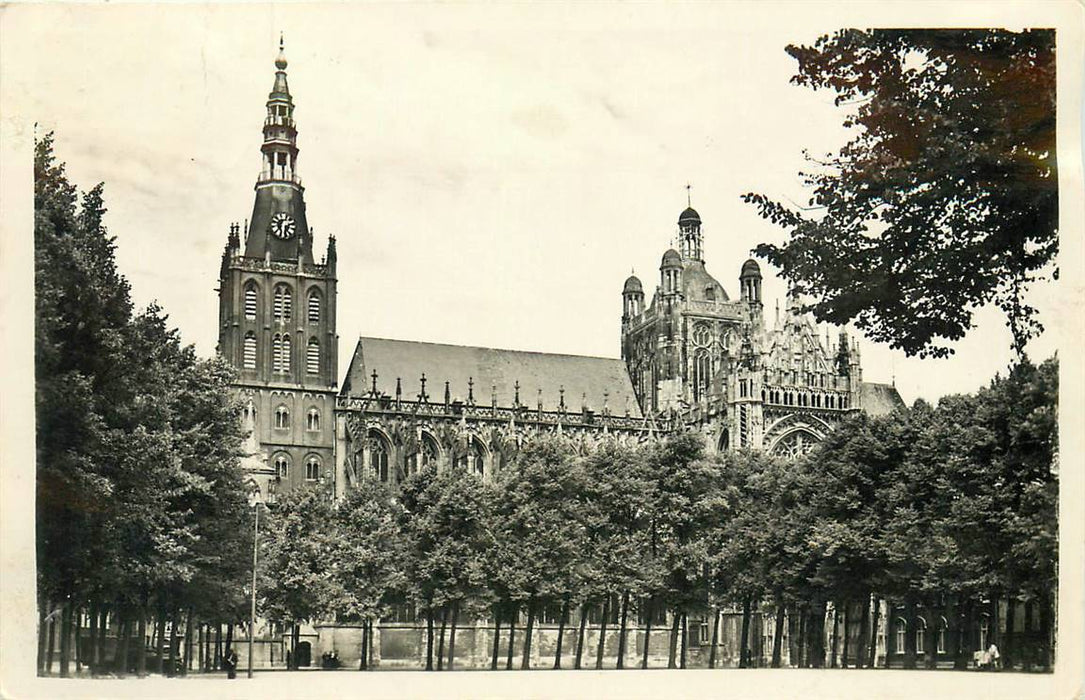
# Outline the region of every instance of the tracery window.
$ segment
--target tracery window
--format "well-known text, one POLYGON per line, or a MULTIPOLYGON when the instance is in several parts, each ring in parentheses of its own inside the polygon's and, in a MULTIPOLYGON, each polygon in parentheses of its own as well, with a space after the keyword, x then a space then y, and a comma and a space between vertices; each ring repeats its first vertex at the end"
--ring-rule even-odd
POLYGON ((694 326, 693 335, 693 340, 696 345, 703 347, 709 345, 710 335, 709 329, 705 323, 698 323, 694 326))
POLYGON ((274 372, 287 373, 291 371, 291 339, 290 334, 275 334, 272 343, 272 368, 274 372))
POLYGON ((384 438, 377 433, 371 432, 369 440, 369 463, 373 474, 377 479, 383 483, 387 483, 390 478, 389 463, 389 454, 390 450, 384 438))
POLYGON ((937 645, 936 649, 937 653, 942 654, 946 653, 945 640, 945 635, 948 623, 945 617, 941 617, 937 633, 937 645))
POLYGON ((694 400, 698 402, 707 392, 710 375, 710 358, 707 350, 702 348, 697 350, 694 357, 693 370, 693 386, 694 400))
POLYGON ((273 304, 273 316, 276 321, 287 322, 291 321, 292 307, 292 292, 290 287, 286 284, 280 283, 274 287, 273 304))
POLYGON ((916 651, 919 655, 925 653, 926 646, 925 642, 926 626, 926 621, 921 617, 917 617, 916 634, 916 651))
POLYGON ((481 476, 485 476, 485 451, 475 438, 471 438, 468 444, 466 451, 457 459, 456 466, 465 469, 471 473, 481 476))
POLYGON ((427 433, 423 433, 419 441, 416 451, 407 459, 407 471, 409 475, 430 467, 435 467, 437 463, 439 451, 436 443, 432 437, 427 433))
POLYGON ((289 427, 289 410, 283 405, 281 405, 275 409, 275 427, 279 429, 285 429, 289 427))
POLYGON ((805 454, 811 450, 817 441, 816 437, 804 430, 796 430, 787 434, 777 441, 772 450, 773 454, 777 455, 786 459, 795 459, 805 454))
POLYGON ((902 654, 905 652, 907 623, 903 618, 898 618, 895 627, 895 650, 897 654, 902 654))
POLYGON ((318 432, 320 429, 320 411, 314 407, 308 411, 307 416, 306 429, 309 431, 318 432))

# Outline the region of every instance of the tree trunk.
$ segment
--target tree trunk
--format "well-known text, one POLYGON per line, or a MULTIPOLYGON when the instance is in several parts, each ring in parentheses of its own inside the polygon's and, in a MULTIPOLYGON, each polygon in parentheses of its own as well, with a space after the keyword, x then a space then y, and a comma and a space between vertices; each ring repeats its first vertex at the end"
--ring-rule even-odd
POLYGON ((60 661, 60 678, 66 678, 70 676, 71 632, 71 626, 72 604, 70 600, 63 604, 61 618, 60 661))
POLYGON ((499 652, 500 636, 500 613, 501 609, 500 604, 495 604, 494 615, 494 629, 493 646, 491 664, 491 670, 497 670, 499 652))
POLYGON ((74 646, 73 653, 76 666, 76 673, 79 674, 82 672, 83 659, 81 639, 82 629, 82 609, 76 608, 73 612, 73 628, 74 646))
POLYGON ((379 648, 379 641, 374 628, 376 621, 375 617, 368 620, 368 634, 367 667, 371 669, 376 666, 374 658, 375 653, 375 649, 379 648))
POLYGON ((868 647, 867 667, 873 669, 876 663, 877 645, 878 632, 880 622, 881 602, 878 596, 874 595, 872 604, 873 608, 871 629, 868 647))
POLYGON ((562 649, 564 632, 569 612, 569 596, 567 593, 563 598, 563 603, 560 615, 555 654, 554 669, 560 669, 561 665, 562 649))
MULTIPOLYGON (((155 662, 155 673, 162 675, 164 667, 164 649, 163 647, 165 635, 166 615, 164 602, 159 602, 157 620, 156 655, 155 662)), ((228 632, 226 648, 230 648, 229 636, 232 631, 232 624, 228 632)))
POLYGON ((459 608, 459 602, 458 600, 453 603, 451 615, 451 626, 448 651, 447 670, 453 670, 455 655, 455 645, 459 608))
POLYGON ((713 608, 713 622, 711 643, 708 667, 711 669, 715 669, 716 664, 720 615, 719 606, 713 608))
POLYGON ((167 672, 167 676, 173 677, 175 674, 178 646, 177 641, 177 631, 179 619, 179 609, 175 608, 170 610, 170 616, 169 635, 167 640, 168 646, 168 654, 169 666, 167 672))
POLYGON ((806 642, 807 612, 803 606, 799 606, 796 654, 796 664, 798 668, 806 668, 806 642))
MULTIPOLYGON (((214 653, 212 661, 212 670, 220 670, 223 652, 222 645, 222 625, 220 621, 216 626, 214 638, 214 653)), ((287 668, 290 668, 289 663, 287 668)))
POLYGON ((39 675, 44 675, 46 666, 45 661, 49 622, 46 618, 48 605, 47 601, 39 601, 38 635, 37 636, 38 645, 37 652, 37 670, 39 675))
POLYGON ((813 656, 812 660, 815 668, 824 668, 826 656, 825 639, 825 626, 827 614, 827 601, 821 600, 816 604, 814 609, 815 615, 814 624, 811 630, 813 634, 812 642, 813 656))
POLYGON ((859 634, 856 646, 856 668, 862 668, 867 655, 867 647, 872 643, 872 639, 870 629, 870 596, 867 592, 862 599, 862 608, 860 612, 860 623, 859 634))
POLYGON ((905 611, 905 615, 907 622, 907 627, 905 637, 905 642, 904 659, 903 664, 905 669, 915 669, 917 665, 916 634, 918 621, 917 606, 914 597, 909 596, 906 600, 905 611))
POLYGON ((1024 628, 1025 635, 1024 636, 1025 643, 1022 650, 1023 668, 1024 672, 1030 672, 1033 666, 1035 653, 1034 610, 1035 606, 1031 599, 1025 603, 1024 628))
POLYGON ((928 599, 926 607, 928 622, 924 638, 925 666, 928 669, 937 669, 937 639, 939 626, 936 620, 936 614, 932 599, 928 599))
POLYGON ((192 648, 194 632, 194 611, 191 605, 188 609, 187 620, 185 627, 185 638, 184 636, 185 646, 184 659, 185 663, 181 674, 187 676, 187 671, 191 670, 192 666, 192 648))
POLYGON ((124 678, 127 673, 128 669, 127 656, 128 658, 128 642, 130 627, 130 623, 126 612, 118 607, 118 635, 115 653, 116 670, 118 677, 124 678))
MULTIPOLYGON (((225 641, 224 645, 227 653, 232 651, 234 624, 235 623, 231 622, 227 624, 225 641)), ((296 624, 295 629, 295 635, 300 629, 296 624)), ((295 650, 297 647, 297 643, 295 640, 295 650)), ((161 665, 161 658, 159 662, 161 665)))
POLYGON ((743 599, 742 618, 739 647, 740 651, 739 668, 748 668, 749 646, 749 633, 751 610, 751 598, 748 596, 743 599))
POLYGON ((581 604, 580 613, 579 627, 574 667, 578 671, 582 666, 582 655, 585 638, 586 627, 588 614, 588 603, 586 602, 581 604))
MULTIPOLYGON (((139 609, 139 618, 137 626, 137 635, 140 641, 140 648, 144 649, 146 645, 146 610, 144 606, 139 609)), ((140 654, 137 660, 137 677, 143 677, 147 675, 146 664, 146 652, 140 654)))
POLYGON ((109 612, 107 606, 103 605, 100 614, 98 630, 98 641, 97 643, 98 655, 97 659, 100 666, 105 667, 105 642, 107 634, 109 618, 109 612))
POLYGON ((48 640, 46 651, 46 673, 51 675, 53 662, 54 653, 57 622, 57 618, 55 614, 49 621, 48 640))
POLYGON ((681 637, 680 660, 679 665, 680 669, 686 669, 687 653, 687 635, 688 625, 687 614, 683 611, 681 618, 681 637))
POLYGON ((89 615, 89 630, 88 634, 89 640, 89 658, 86 660, 93 676, 97 672, 100 661, 100 650, 97 637, 99 612, 99 607, 97 603, 93 603, 90 608, 89 615))
POLYGON ((776 601, 776 612, 775 616, 771 668, 780 668, 782 661, 782 640, 785 621, 786 609, 782 597, 777 596, 776 601))
POLYGON ((1039 663, 1043 671, 1049 671, 1053 663, 1052 654, 1052 628, 1053 612, 1052 597, 1049 591, 1043 590, 1038 601, 1039 607, 1040 640, 1039 649, 1040 654, 1039 663))
POLYGON ((532 638, 534 629, 536 601, 533 594, 529 599, 527 605, 528 618, 525 633, 521 666, 522 670, 530 669, 531 665, 531 652, 532 638))
POLYGON ((648 666, 649 647, 650 637, 655 609, 655 601, 654 596, 650 596, 647 608, 647 614, 643 645, 641 668, 646 670, 648 666))
POLYGON ((509 620, 509 639, 506 657, 506 670, 512 670, 513 666, 515 635, 516 624, 518 616, 519 608, 519 604, 514 604, 510 611, 509 620))
POLYGON ((676 609, 673 613, 669 643, 668 666, 669 669, 677 668, 677 648, 678 636, 680 631, 681 619, 679 612, 676 609))
POLYGON ((362 624, 361 639, 359 661, 358 671, 363 671, 367 669, 369 635, 368 618, 362 618, 362 624))
POLYGON ((428 608, 426 614, 426 662, 425 671, 433 671, 433 653, 434 631, 434 618, 432 608, 428 608))
POLYGON ((1015 597, 1011 595, 1007 601, 1006 626, 1003 642, 1004 648, 1001 652, 1003 667, 1012 670, 1016 653, 1015 627, 1016 609, 1017 602, 1015 597))
POLYGON ((627 635, 627 619, 629 599, 629 592, 627 589, 623 594, 621 605, 620 615, 619 646, 616 664, 616 669, 623 669, 627 635))
POLYGON ((442 671, 444 667, 445 643, 447 627, 448 609, 447 605, 442 607, 438 646, 437 661, 437 670, 442 671))
POLYGON ((605 647, 605 639, 610 607, 610 594, 605 597, 602 612, 600 632, 597 648, 597 655, 595 669, 602 669, 603 658, 605 647))
POLYGON ((846 621, 847 609, 847 603, 838 601, 834 605, 831 644, 831 649, 830 668, 836 668, 841 667, 846 669, 847 665, 848 638, 846 621), (840 623, 841 616, 845 616, 844 633, 844 648, 838 663, 838 658, 840 623))

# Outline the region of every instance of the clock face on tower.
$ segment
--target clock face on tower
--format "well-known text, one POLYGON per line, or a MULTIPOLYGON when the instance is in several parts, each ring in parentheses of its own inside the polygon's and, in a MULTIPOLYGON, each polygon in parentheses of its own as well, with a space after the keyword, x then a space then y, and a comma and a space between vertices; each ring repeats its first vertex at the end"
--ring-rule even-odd
POLYGON ((292 216, 282 212, 278 212, 272 218, 270 224, 270 230, 272 234, 281 239, 286 240, 292 238, 295 232, 295 222, 292 216))

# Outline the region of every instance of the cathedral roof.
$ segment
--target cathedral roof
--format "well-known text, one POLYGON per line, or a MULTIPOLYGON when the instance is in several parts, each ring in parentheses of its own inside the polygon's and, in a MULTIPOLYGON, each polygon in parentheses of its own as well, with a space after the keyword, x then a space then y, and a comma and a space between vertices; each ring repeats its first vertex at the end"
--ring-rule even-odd
POLYGON ((583 404, 601 414, 606 393, 606 405, 612 415, 625 415, 627 405, 630 416, 640 418, 641 414, 624 361, 617 359, 533 352, 363 337, 358 340, 341 393, 348 396, 363 396, 372 388, 372 371, 378 373, 377 388, 382 394, 395 395, 396 379, 400 378, 403 400, 416 400, 421 391, 421 375, 426 375, 426 392, 431 403, 443 402, 445 380, 449 382, 452 398, 466 401, 469 390, 469 380, 473 381, 473 396, 476 405, 490 406, 492 392, 496 390, 498 407, 513 406, 518 381, 521 404, 530 409, 536 409, 541 388, 544 411, 558 411, 563 387, 566 410, 578 412, 583 404))
POLYGON ((703 263, 699 261, 690 261, 685 267, 681 275, 682 290, 686 300, 695 301, 728 301, 729 297, 723 287, 712 275, 708 273, 703 263))
POLYGON ((872 416, 878 416, 890 413, 896 409, 906 405, 894 386, 882 383, 863 382, 861 386, 861 393, 860 402, 865 413, 872 416))

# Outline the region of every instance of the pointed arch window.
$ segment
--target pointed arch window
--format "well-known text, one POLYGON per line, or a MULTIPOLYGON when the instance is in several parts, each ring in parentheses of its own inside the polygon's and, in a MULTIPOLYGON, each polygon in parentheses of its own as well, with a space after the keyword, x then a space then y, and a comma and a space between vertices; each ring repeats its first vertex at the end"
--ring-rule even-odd
POLYGON ((273 371, 283 373, 291 372, 291 340, 289 334, 276 334, 273 339, 272 358, 273 371))
POLYGON ((989 616, 983 615, 980 620, 979 627, 979 649, 985 651, 988 647, 989 631, 990 627, 989 616))
POLYGON ((906 642, 907 622, 902 618, 897 618, 895 626, 895 650, 897 654, 903 654, 905 651, 906 642))
POLYGON ((317 481, 320 476, 320 472, 321 462, 319 457, 315 455, 310 455, 306 461, 306 481, 317 481))
POLYGON ((937 653, 942 654, 946 653, 945 639, 946 637, 946 630, 948 626, 948 623, 945 617, 941 617, 937 633, 937 644, 936 649, 937 653))
POLYGON ((693 377, 693 392, 695 401, 700 400, 707 392, 709 382, 710 368, 710 358, 707 350, 701 348, 696 351, 694 358, 693 377))
POLYGON ((273 305, 273 316, 276 321, 287 322, 291 321, 292 309, 292 290, 288 285, 280 283, 274 288, 273 305))
POLYGON ((383 437, 376 433, 371 431, 369 439, 369 463, 373 474, 377 479, 383 483, 387 483, 390 479, 389 462, 389 455, 390 449, 383 437))
POLYGON ((465 469, 469 472, 481 476, 485 476, 485 451, 481 444, 475 438, 471 438, 464 453, 457 459, 457 467, 465 469))
POLYGON ((439 453, 437 444, 433 437, 427 433, 423 432, 417 446, 415 453, 410 456, 407 461, 407 468, 408 476, 428 468, 436 467, 439 453))
POLYGON ((312 323, 319 323, 321 316, 321 295, 319 290, 314 288, 309 291, 307 301, 307 313, 308 321, 312 323))
POLYGON ((315 337, 311 337, 308 342, 306 350, 306 369, 309 374, 318 374, 320 371, 320 341, 315 337))
POLYGON ((275 428, 280 429, 285 429, 289 428, 290 422, 289 411, 286 406, 281 405, 275 409, 275 428))
POLYGON ((316 432, 320 431, 320 411, 314 407, 309 409, 307 414, 306 427, 308 431, 316 432))
POLYGON ((926 650, 926 622, 923 617, 918 617, 916 627, 916 654, 924 654, 926 650))
POLYGON ((249 370, 256 369, 257 363, 257 342, 255 334, 252 330, 245 334, 243 342, 243 368, 249 370))
POLYGON ((252 321, 256 319, 258 307, 258 292, 256 284, 250 281, 245 287, 244 296, 244 314, 246 319, 252 321))

